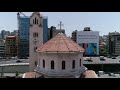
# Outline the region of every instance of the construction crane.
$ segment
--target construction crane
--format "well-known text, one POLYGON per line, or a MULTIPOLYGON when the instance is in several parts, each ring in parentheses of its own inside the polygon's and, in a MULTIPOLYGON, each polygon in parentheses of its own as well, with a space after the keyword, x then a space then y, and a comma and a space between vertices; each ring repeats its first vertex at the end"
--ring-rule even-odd
MULTIPOLYGON (((24 13, 20 12, 17 13, 18 25, 18 34, 20 31, 20 24, 19 26, 20 20, 20 15, 21 13, 24 17, 28 18, 30 17, 27 17, 24 13)), ((19 46, 18 47, 17 54, 18 52, 17 56, 19 59, 19 48, 20 50, 19 46)), ((20 37, 19 39, 19 33, 18 35, 18 45, 19 45, 20 41, 19 43, 20 39, 19 41, 20 37)))
POLYGON ((17 15, 23 14, 22 15, 27 18, 29 17, 27 16, 23 13, 22 12, 18 12, 18 14, 17 15))

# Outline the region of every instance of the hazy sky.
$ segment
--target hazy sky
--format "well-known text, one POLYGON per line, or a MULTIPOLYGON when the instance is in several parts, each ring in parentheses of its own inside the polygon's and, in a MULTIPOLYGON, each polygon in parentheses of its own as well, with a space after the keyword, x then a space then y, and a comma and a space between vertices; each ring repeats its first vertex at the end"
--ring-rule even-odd
MULTIPOLYGON (((109 32, 118 31, 119 33, 120 29, 120 12, 42 12, 40 13, 44 16, 48 16, 48 27, 53 26, 57 26, 55 27, 59 28, 58 25, 59 21, 62 21, 64 25, 62 28, 64 28, 66 32, 67 35, 70 36, 71 36, 72 31, 77 30, 83 30, 85 26, 86 27, 91 27, 91 30, 95 31, 99 31, 100 33, 100 35, 105 35, 109 33, 109 32)), ((17 22, 17 12, 0 12, 0 33, 2 29, 3 30, 7 30, 10 31, 17 30, 18 27, 17 22)), ((31 12, 22 12, 28 16, 29 16, 33 13, 31 12)))

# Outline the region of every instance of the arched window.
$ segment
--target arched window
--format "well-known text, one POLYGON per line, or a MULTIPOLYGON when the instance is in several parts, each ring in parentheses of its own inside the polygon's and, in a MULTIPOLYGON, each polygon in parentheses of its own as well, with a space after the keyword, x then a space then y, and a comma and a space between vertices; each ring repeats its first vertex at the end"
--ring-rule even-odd
POLYGON ((37 61, 35 61, 35 66, 37 66, 37 61))
POLYGON ((36 23, 36 16, 35 18, 35 25, 36 23))
POLYGON ((39 60, 39 67, 40 65, 40 58, 39 60))
POLYGON ((51 69, 54 69, 54 61, 51 61, 51 69))
POLYGON ((43 58, 43 68, 45 68, 45 60, 43 58))
POLYGON ((37 36, 38 38, 38 34, 37 32, 37 36))
POLYGON ((33 20, 33 25, 34 23, 34 18, 33 20))
POLYGON ((81 66, 81 58, 80 60, 80 68, 81 66))
POLYGON ((65 61, 62 61, 62 68, 64 71, 65 67, 65 61))
POLYGON ((34 52, 36 52, 37 48, 38 47, 34 47, 34 52))
POLYGON ((73 60, 72 63, 72 69, 76 68, 75 67, 75 60, 73 60))
POLYGON ((37 20, 37 25, 38 23, 38 18, 37 20))
POLYGON ((33 37, 35 37, 35 33, 33 33, 33 37))
POLYGON ((36 31, 35 33, 35 38, 36 36, 36 31))

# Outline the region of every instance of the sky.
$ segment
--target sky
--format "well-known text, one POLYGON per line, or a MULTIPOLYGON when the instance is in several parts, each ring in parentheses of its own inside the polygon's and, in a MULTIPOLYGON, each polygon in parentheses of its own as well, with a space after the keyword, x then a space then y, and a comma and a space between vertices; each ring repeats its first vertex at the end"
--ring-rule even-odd
MULTIPOLYGON (((62 25, 62 29, 65 29, 65 31, 67 35, 67 36, 71 36, 72 31, 76 30, 81 31, 86 27, 90 27, 92 31, 99 31, 99 34, 102 35, 106 35, 110 32, 114 32, 115 31, 119 32, 120 30, 120 12, 40 12, 43 16, 47 16, 48 18, 48 27, 54 26, 58 28, 60 27, 58 25, 61 20, 64 25, 63 27, 62 25)), ((17 16, 17 12, 0 12, 0 33, 1 31, 1 30, 5 30, 10 31, 16 30, 18 29, 17 16)), ((22 12, 27 16, 29 16, 33 13, 31 12, 22 12)))

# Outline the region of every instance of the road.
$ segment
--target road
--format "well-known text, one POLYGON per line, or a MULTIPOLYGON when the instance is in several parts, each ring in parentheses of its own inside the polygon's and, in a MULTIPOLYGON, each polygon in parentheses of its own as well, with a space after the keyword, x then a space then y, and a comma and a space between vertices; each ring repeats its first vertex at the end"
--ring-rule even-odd
POLYGON ((22 62, 16 62, 17 60, 12 59, 8 61, 4 60, 2 60, 1 59, 0 64, 6 64, 19 63, 29 63, 29 59, 18 59, 22 62))

